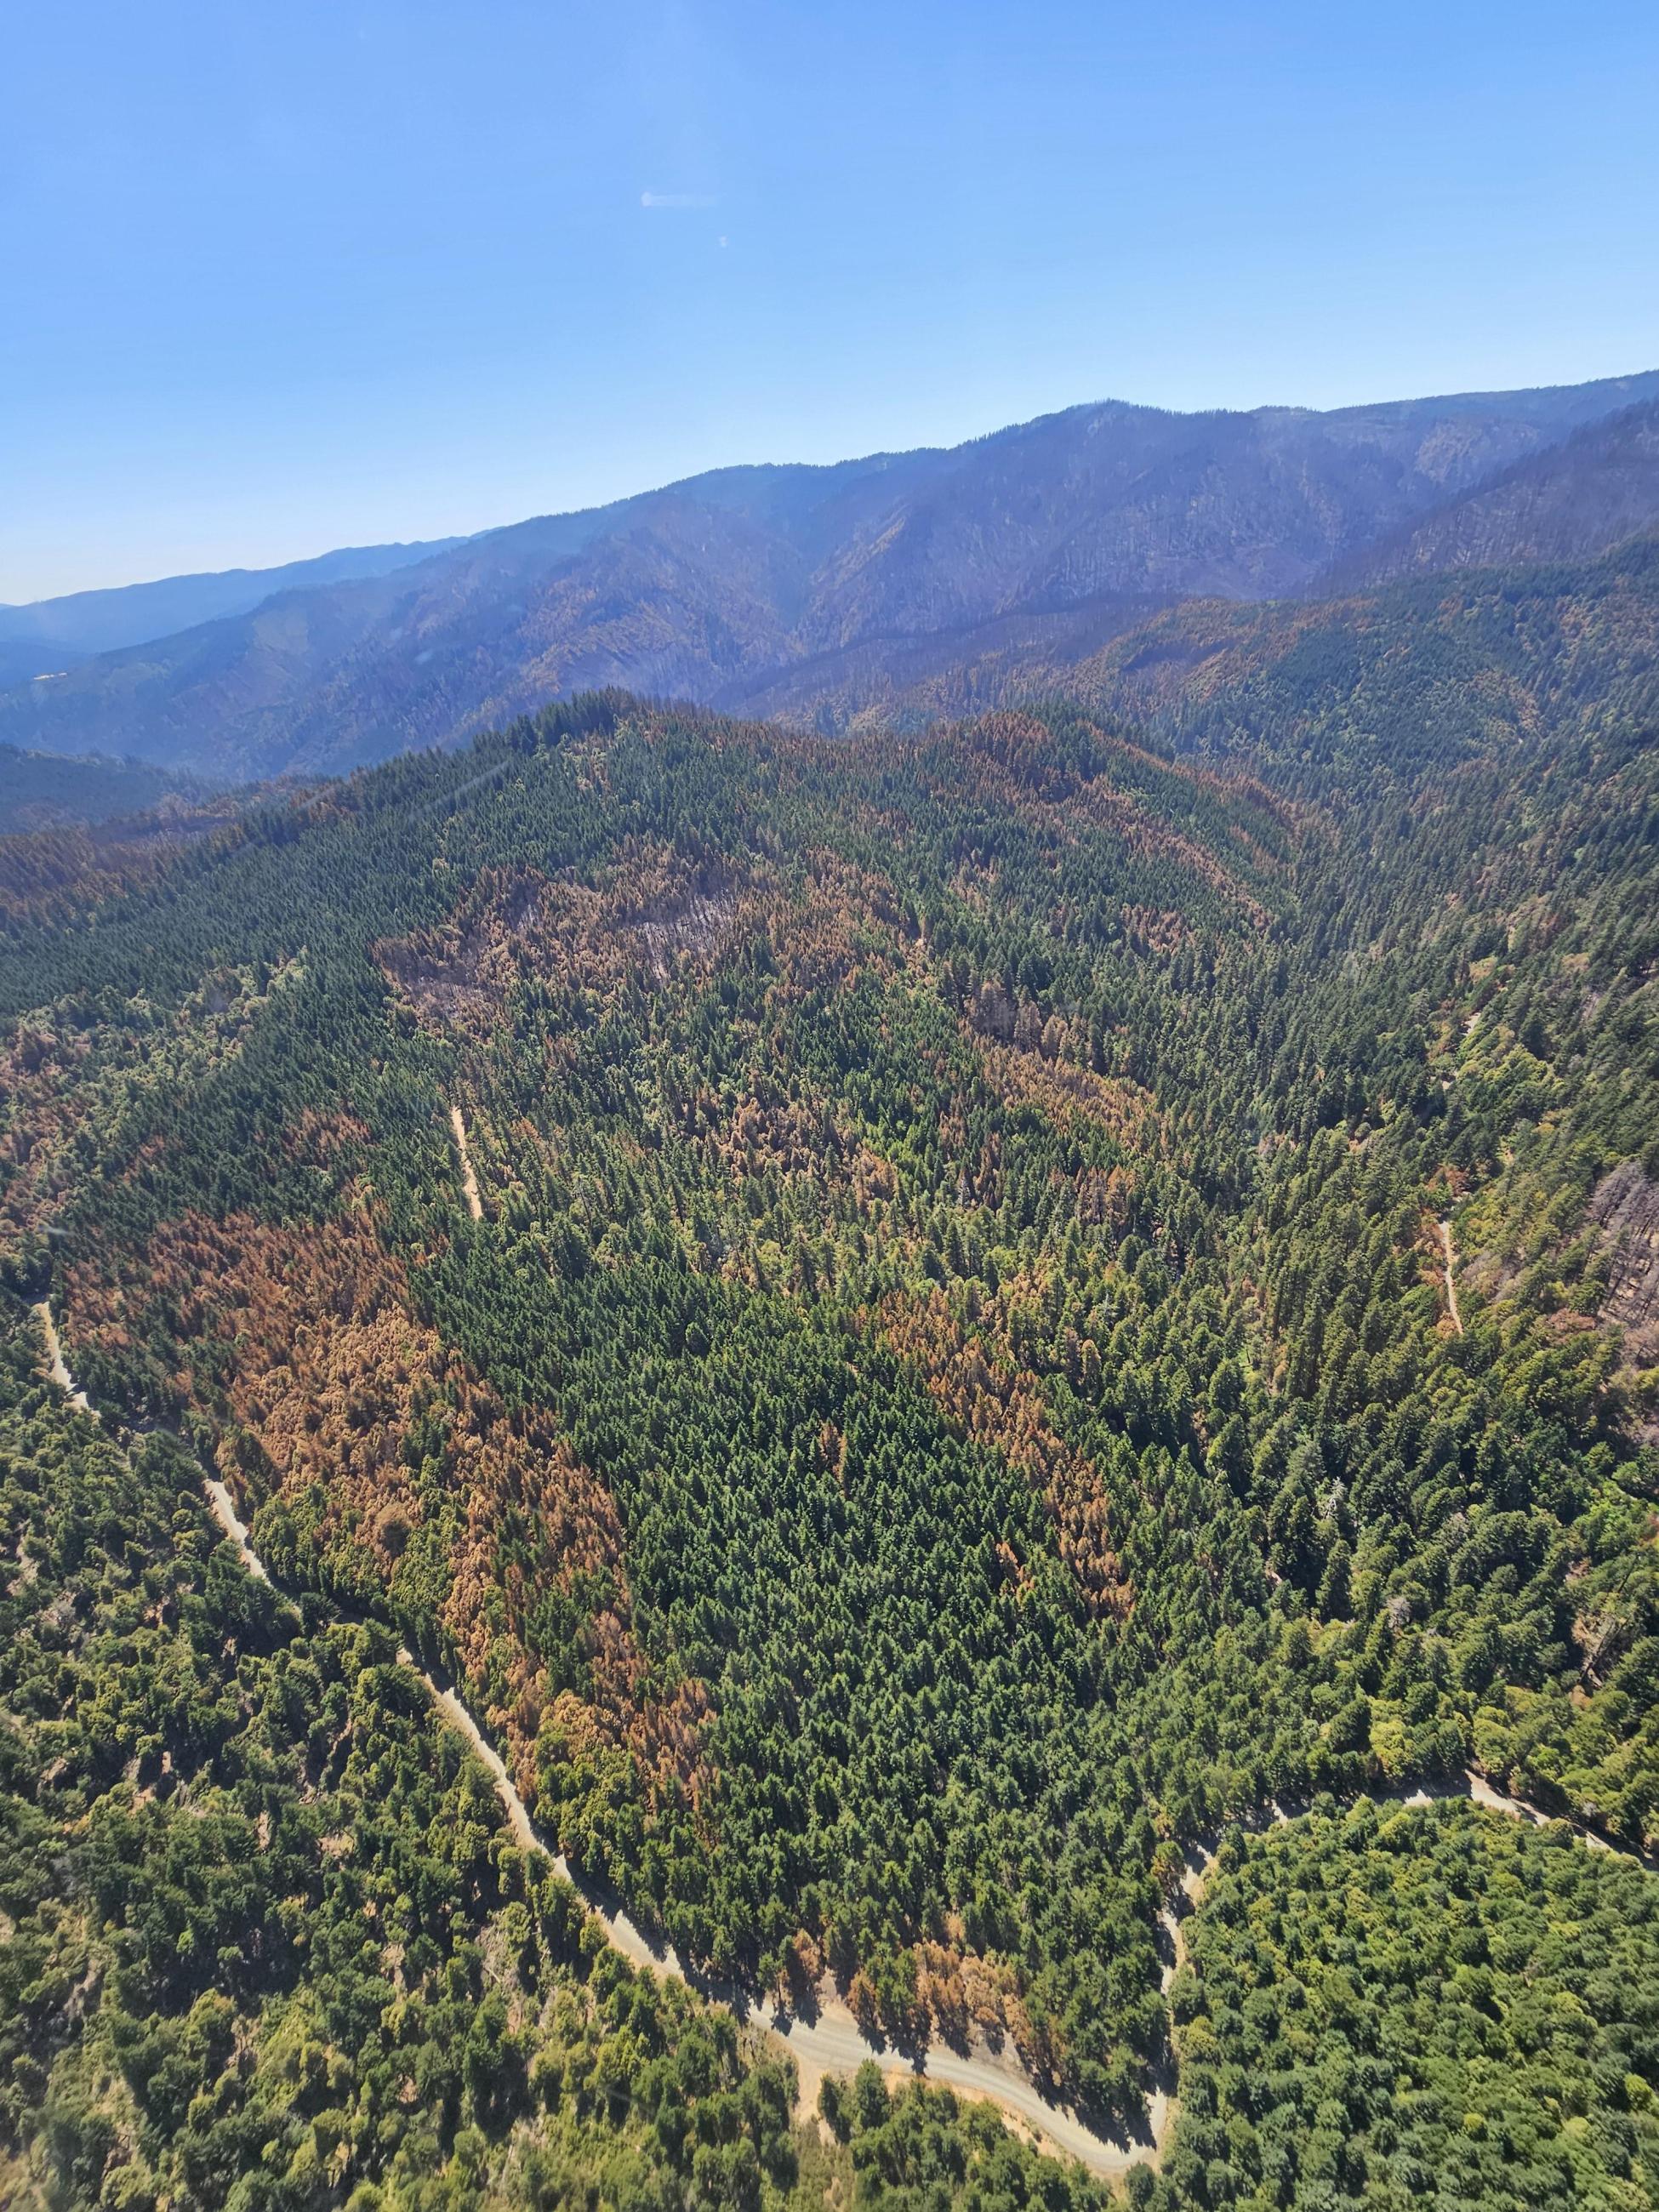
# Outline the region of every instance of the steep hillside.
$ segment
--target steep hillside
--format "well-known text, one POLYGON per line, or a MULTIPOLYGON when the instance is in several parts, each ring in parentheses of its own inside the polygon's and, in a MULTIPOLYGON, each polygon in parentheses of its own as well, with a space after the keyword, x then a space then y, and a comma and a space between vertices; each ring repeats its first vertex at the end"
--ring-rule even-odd
POLYGON ((752 703, 764 714, 815 713, 829 728, 913 727, 977 708, 1063 695, 1183 751, 1246 754, 1256 768, 1283 760, 1410 771, 1506 734, 1512 740, 1613 726, 1651 727, 1659 696, 1659 540, 1648 535, 1590 561, 1451 572, 1336 597, 1248 605, 1201 599, 1158 611, 1127 628, 1085 610, 1062 619, 1006 621, 852 672, 820 664, 761 690, 752 703))
MULTIPOLYGON (((1075 707, 992 714, 913 740, 817 741, 609 696, 239 818, 160 868, 10 914, 1 975, 6 1278, 19 1297, 52 1297, 76 1372, 97 1403, 179 1442, 231 1485, 282 1583, 379 1622, 459 1678, 571 1861, 696 1965, 811 2006, 837 1988, 872 2034, 1012 2048, 1038 2081, 1132 2142, 1178 2057, 1199 2098, 1232 2097, 1225 1944, 1213 1945, 1214 2032, 1171 2041, 1160 1953, 1190 1848, 1264 1806, 1484 1773, 1630 1850, 1659 1844, 1659 1575, 1652 1547, 1656 1388, 1631 1290, 1659 1123, 1653 729, 1613 710, 1574 726, 1432 727, 1379 779, 1346 746, 1277 745, 1261 781, 1129 742, 1075 707)), ((1274 2075, 1252 2107, 1306 2206, 1325 2201, 1294 2115, 1326 2093, 1274 2075)), ((1602 2170, 1626 2156, 1617 2086, 1585 2107, 1602 2170)))
POLYGON ((397 574, 270 599, 255 611, 120 652, 0 696, 0 738, 52 750, 118 751, 237 779, 334 770, 418 744, 450 741, 585 687, 608 684, 839 725, 942 665, 972 657, 972 634, 988 623, 1078 657, 1160 605, 1200 593, 1247 600, 1289 593, 1589 422, 1659 394, 1659 374, 1550 391, 1422 400, 1320 414, 1287 408, 1186 416, 1115 404, 1075 409, 950 451, 882 456, 829 468, 732 469, 580 515, 545 519, 490 534, 397 574))
POLYGON ((1650 733, 1659 722, 1659 538, 1644 537, 1591 562, 1451 573, 1341 599, 1247 608, 1199 602, 1163 613, 1065 674, 1065 690, 1098 709, 1129 717, 1180 748, 1339 767, 1351 775, 1387 767, 1405 771, 1537 738, 1561 741, 1601 732, 1650 733))
POLYGON ((167 578, 137 585, 88 591, 17 606, 0 606, 0 684, 12 684, 45 674, 50 678, 94 655, 161 637, 210 620, 246 612, 280 592, 322 588, 342 581, 386 574, 447 550, 463 541, 449 538, 432 541, 343 549, 263 570, 233 570, 167 578))
POLYGON ((1522 460, 1432 512, 1408 531, 1342 564, 1321 586, 1326 592, 1443 570, 1582 559, 1659 526, 1659 407, 1650 401, 1579 430, 1561 445, 1522 460))

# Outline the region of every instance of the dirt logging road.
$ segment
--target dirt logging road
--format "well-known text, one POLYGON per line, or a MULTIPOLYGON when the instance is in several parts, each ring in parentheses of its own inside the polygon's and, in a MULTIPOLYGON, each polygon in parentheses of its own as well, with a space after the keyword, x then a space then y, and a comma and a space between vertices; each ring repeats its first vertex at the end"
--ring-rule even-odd
MULTIPOLYGON (((549 1858, 602 1924, 611 1944, 635 1966, 678 1978, 746 2024, 776 2036, 798 2062, 803 2108, 811 2110, 825 2075, 849 2073, 871 2059, 890 2075, 903 2073, 996 2105, 1048 2151, 1075 2160, 1098 2177, 1118 2178, 1136 2164, 1160 2161, 1174 2125, 1176 2101, 1164 2088, 1148 2098, 1148 2130, 1142 2139, 1120 2141, 1097 2132, 1076 2113, 1046 2099, 1007 2046, 999 2051, 981 2043, 964 2052, 937 2043, 909 2055, 868 2035, 828 1981, 810 2017, 782 2010, 764 1998, 687 1970, 670 1947, 650 1940, 614 1902, 599 1895, 571 1869, 556 1841, 539 1829, 496 1749, 453 1686, 427 1672, 406 1648, 399 1648, 398 1659, 418 1679, 441 1718, 465 1741, 489 1774, 516 1845, 549 1858)), ((1472 1771, 1457 1784, 1396 1793, 1370 1793, 1376 1802, 1413 1807, 1462 1796, 1497 1813, 1543 1825, 1550 1816, 1532 1805, 1504 1796, 1472 1771)), ((276 1587, 223 1481, 204 1476, 205 1499, 213 1520, 250 1575, 276 1587)), ((78 1409, 100 1419, 69 1370, 48 1304, 34 1308, 44 1334, 50 1376, 78 1409)), ((1199 1846, 1189 1851, 1182 1887, 1189 1905, 1199 1904, 1214 1863, 1214 1850, 1199 1846)), ((1166 1942, 1162 1986, 1166 1995, 1185 1954, 1182 1924, 1172 1910, 1160 1915, 1166 1942)), ((1244 1826, 1262 1828, 1294 1819, 1297 1809, 1273 1803, 1244 1826)), ((1603 1838, 1575 1826, 1579 1839, 1595 1847, 1611 1849, 1603 1838)))
POLYGON ((470 1152, 466 1128, 460 1105, 455 1104, 451 1107, 451 1122, 461 1167, 464 1192, 470 1215, 475 1221, 483 1218, 480 1188, 470 1152))
POLYGON ((1461 1337, 1465 1334, 1458 1298, 1455 1279, 1455 1257, 1450 1219, 1442 1219, 1437 1224, 1444 1255, 1445 1279, 1449 1312, 1457 1334, 1461 1337))

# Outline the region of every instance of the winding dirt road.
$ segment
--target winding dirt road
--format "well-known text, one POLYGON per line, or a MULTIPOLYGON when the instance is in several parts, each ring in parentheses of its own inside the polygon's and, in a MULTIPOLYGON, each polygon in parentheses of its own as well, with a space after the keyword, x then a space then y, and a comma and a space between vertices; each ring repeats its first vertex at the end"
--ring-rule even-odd
MULTIPOLYGON (((797 2058, 806 2106, 815 2102, 817 2083, 828 2073, 851 2072, 866 2059, 915 2073, 968 2094, 993 2100, 1021 2120, 1049 2147, 1103 2174, 1117 2174, 1153 2150, 1153 2143, 1117 2144, 1097 2134, 1070 2112, 1047 2101, 1015 2062, 988 2049, 961 2054, 945 2046, 929 2049, 908 2067, 901 2054, 868 2038, 840 1996, 825 1993, 810 2021, 685 1968, 671 1948, 653 1942, 614 1904, 601 1899, 575 1874, 556 1843, 538 1828, 498 1752, 453 1688, 423 1670, 406 1647, 399 1647, 398 1659, 416 1674, 442 1717, 466 1741, 489 1771, 518 1847, 545 1855, 601 1922, 612 1945, 635 1966, 674 1975, 744 2021, 775 2033, 797 2058)), ((209 1479, 204 1485, 214 1519, 251 1574, 270 1581, 224 1483, 209 1479)))
MULTIPOLYGON (((1046 2100, 1012 2054, 981 2046, 964 2053, 938 2045, 912 2057, 866 2036, 845 2002, 831 1990, 823 1993, 811 2018, 785 2012, 740 1989, 687 1970, 670 1948, 651 1941, 612 1900, 600 1897, 573 1870, 555 1841, 539 1830, 498 1752, 454 1689, 424 1670, 407 1648, 399 1647, 398 1659, 415 1674, 443 1719, 468 1743, 490 1776, 516 1844, 546 1856, 602 1923, 612 1945, 635 1966, 674 1975, 745 2022, 775 2034, 798 2061, 804 2107, 810 2111, 823 2075, 851 2072, 872 2058, 889 2072, 916 2075, 969 2097, 993 2101, 1051 2151, 1076 2160, 1097 2174, 1114 2177, 1157 2151, 1155 2140, 1120 2143, 1101 2136, 1073 2113, 1046 2100)), ((252 1577, 272 1583, 224 1482, 204 1475, 204 1490, 212 1519, 252 1577)), ((45 1336, 52 1378, 77 1407, 100 1419, 68 1370, 49 1304, 34 1308, 45 1336)))
MULTIPOLYGON (((1124 2142, 1102 2136, 1073 2112, 1046 2100, 1009 2050, 995 2051, 981 2043, 964 2053, 939 2044, 910 2056, 867 2036, 840 1996, 826 1988, 810 2018, 785 2011, 736 1987, 687 1970, 671 1948, 650 1941, 614 1902, 600 1897, 571 1868, 555 1842, 538 1828, 501 1757, 456 1691, 425 1671, 405 1647, 398 1657, 416 1677, 444 1720, 469 1744, 491 1778, 516 1844, 547 1856, 602 1923, 611 1944, 636 1966, 672 1975, 730 2010, 740 2021, 768 2030, 781 2039, 798 2062, 803 2109, 810 2112, 824 2075, 848 2073, 872 2058, 890 2075, 914 2075, 969 2097, 994 2102, 1049 2151, 1075 2160, 1097 2176, 1117 2179, 1136 2164, 1162 2160, 1177 2108, 1166 2086, 1155 2088, 1148 2100, 1149 2127, 1145 2138, 1124 2142)), ((1461 1784, 1374 1796, 1374 1802, 1413 1807, 1460 1796, 1504 1814, 1543 1825, 1552 1817, 1530 1804, 1504 1796, 1472 1771, 1461 1784)), ((203 1478, 211 1517, 252 1576, 271 1582, 225 1484, 203 1478)), ((100 1418, 72 1380, 46 1301, 35 1307, 45 1336, 52 1381, 94 1419, 100 1418)), ((1166 1995, 1186 1954, 1182 1923, 1172 1910, 1159 1916, 1166 1945, 1160 1984, 1166 1995)), ((1199 1904, 1215 1861, 1214 1850, 1200 1846, 1190 1851, 1182 1887, 1192 1905, 1199 1904)), ((1298 1808, 1274 1803, 1248 1826, 1263 1828, 1296 1818, 1298 1808)), ((1606 1839, 1572 1824, 1583 1842, 1611 1850, 1606 1839)))

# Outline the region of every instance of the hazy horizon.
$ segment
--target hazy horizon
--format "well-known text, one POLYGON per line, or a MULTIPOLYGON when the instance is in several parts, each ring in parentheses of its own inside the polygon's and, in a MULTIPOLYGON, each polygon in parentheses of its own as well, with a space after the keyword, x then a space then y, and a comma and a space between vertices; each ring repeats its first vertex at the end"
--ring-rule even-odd
MULTIPOLYGON (((538 518, 609 506, 726 469, 788 466, 830 467, 885 453, 894 455, 967 444, 1059 414, 1109 405, 1122 405, 1177 414, 1249 413, 1269 408, 1326 413, 1424 399, 1475 397, 1486 392, 1519 392, 1548 386, 1503 383, 1480 386, 1428 387, 1420 392, 1394 392, 1318 404, 1296 400, 1261 400, 1244 408, 1223 402, 1188 408, 1166 407, 1158 400, 1109 394, 969 430, 958 439, 918 439, 908 446, 888 445, 811 457, 768 453, 714 461, 702 468, 600 494, 577 507, 539 507, 477 524, 475 528, 416 528, 384 538, 359 534, 327 543, 303 542, 261 558, 230 558, 192 570, 168 569, 75 585, 66 592, 37 593, 31 599, 0 600, 0 608, 15 612, 51 599, 122 588, 191 575, 264 571, 343 550, 482 536, 538 518)), ((1549 380, 1549 386, 1572 386, 1623 380, 1652 373, 1646 364, 1585 376, 1549 380)))

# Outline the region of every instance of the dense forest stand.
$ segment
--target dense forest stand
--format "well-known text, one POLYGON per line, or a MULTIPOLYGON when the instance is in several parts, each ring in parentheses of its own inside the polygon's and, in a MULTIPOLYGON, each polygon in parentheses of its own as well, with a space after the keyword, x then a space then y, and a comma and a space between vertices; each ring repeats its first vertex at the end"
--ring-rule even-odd
MULTIPOLYGON (((850 2074, 866 2060, 995 2105, 1045 2148, 1106 2178, 1117 2176, 1162 2150, 1165 2099, 1155 2100, 1152 2142, 1116 2143, 1095 2132, 1076 2115, 1048 2101, 1012 2059, 988 2051, 958 2052, 943 2045, 907 2055, 868 2037, 839 1997, 825 1998, 810 2020, 686 1970, 671 1949, 652 1944, 626 1914, 600 1900, 578 1879, 557 1846, 538 1829, 502 1759, 456 1691, 421 1668, 406 1647, 399 1647, 398 1659, 418 1680, 440 1715, 465 1741, 487 1769, 518 1847, 546 1856, 603 1926, 610 1943, 636 1967, 673 1975, 739 2018, 778 2035, 796 2059, 805 2101, 810 2103, 824 2075, 850 2074)), ((215 1523, 250 1575, 268 1583, 272 1580, 223 1481, 204 1477, 205 1500, 215 1523)), ((69 1370, 47 1302, 35 1307, 45 1335, 52 1377, 76 1407, 100 1419, 69 1370)))
MULTIPOLYGON (((547 1856, 601 1923, 611 1942, 634 1966, 673 1974, 745 2021, 776 2033, 796 2058, 806 2102, 826 2075, 850 2073, 867 2059, 994 2103, 1048 2148, 1109 2179, 1141 2163, 1158 2165, 1169 2142, 1178 2108, 1171 2087, 1161 2083, 1148 2098, 1148 2139, 1120 2144, 1096 2133, 1072 2112, 1052 2104, 1001 2053, 933 2046, 908 2058, 867 2036, 840 1998, 828 1997, 809 2020, 687 1971, 671 1949, 652 1944, 626 1914, 596 1899, 573 1873, 562 1852, 538 1829, 499 1753, 452 1686, 440 1683, 400 1646, 398 1661, 416 1676, 441 1717, 462 1737, 488 1771, 517 1845, 547 1856)), ((1466 1798, 1490 1811, 1542 1826, 1553 1817, 1531 1804, 1502 1794, 1471 1770, 1459 1783, 1369 1796, 1380 1805, 1419 1808, 1443 1800, 1466 1798)), ((271 1580, 223 1481, 204 1477, 204 1494, 213 1520, 251 1576, 271 1580)), ((52 1379, 76 1407, 100 1418, 73 1382, 47 1301, 37 1305, 52 1379)), ((1216 1859, 1212 1844, 1194 1845, 1181 1885, 1188 1911, 1200 1906, 1216 1859)), ((1186 1955, 1182 1918, 1168 1908, 1160 1917, 1167 1948, 1160 1982, 1166 1997, 1186 1955)), ((1304 1808, 1274 1802, 1240 1826, 1261 1830, 1294 1820, 1304 1808)), ((1580 1842, 1604 1851, 1615 1848, 1594 1832, 1571 1823, 1580 1842)), ((1659 1872, 1659 1863, 1644 1856, 1643 1864, 1659 1872)))

